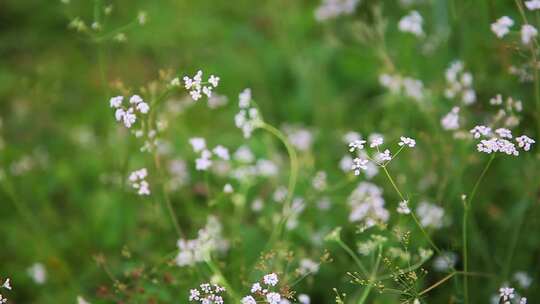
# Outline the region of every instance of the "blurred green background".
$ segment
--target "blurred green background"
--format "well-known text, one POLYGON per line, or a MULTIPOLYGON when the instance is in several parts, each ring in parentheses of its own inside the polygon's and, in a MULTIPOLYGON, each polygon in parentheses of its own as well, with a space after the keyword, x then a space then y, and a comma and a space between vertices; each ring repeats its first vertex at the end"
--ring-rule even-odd
MULTIPOLYGON (((180 75, 195 73, 198 69, 221 76, 220 93, 229 96, 229 106, 211 112, 200 103, 172 122, 168 134, 175 154, 193 163, 188 137, 201 136, 232 149, 245 142, 233 123, 237 93, 249 86, 267 121, 279 127, 288 122, 312 128, 316 137, 313 149, 304 155, 298 192, 302 196, 317 169, 327 171, 330 184, 343 178, 337 162, 347 152, 340 135, 352 129, 363 134, 378 131, 393 139, 405 134, 416 137, 420 146, 393 166, 413 195, 438 200, 452 220, 452 225, 433 234, 440 247, 460 253, 462 208, 459 196, 468 192, 488 157, 476 153, 473 144, 455 141, 440 129, 438 120, 454 105, 442 96, 445 69, 453 59, 462 59, 473 73, 479 102, 467 111, 480 122, 486 111, 488 99, 499 93, 524 100, 525 114, 520 128, 536 139, 532 84, 521 84, 506 73, 508 66, 524 60, 510 46, 501 44, 489 30, 489 24, 505 13, 518 20, 518 13, 512 1, 422 1, 409 7, 394 1, 363 1, 354 15, 322 23, 315 20, 314 10, 320 2, 283 0, 267 1, 228 0, 174 1, 103 1, 98 7, 112 4, 112 14, 102 26, 105 33, 133 22, 139 11, 147 12, 147 24, 126 29, 127 42, 93 43, 88 36, 67 27, 76 16, 91 25, 97 1, 71 0, 68 5, 59 1, 3 0, 0 4, 0 93, 2 190, 0 196, 0 278, 12 277, 11 303, 75 303, 76 295, 83 295, 93 303, 111 303, 98 297, 101 286, 112 285, 105 270, 96 263, 95 254, 103 254, 112 273, 121 277, 126 269, 154 263, 175 249, 176 235, 155 200, 144 201, 123 188, 118 180, 124 170, 135 169, 149 163, 145 155, 135 155, 126 163, 127 152, 137 153, 138 146, 116 125, 107 100, 118 93, 112 84, 119 81, 135 91, 157 77, 159 69, 171 69, 180 75), (379 6, 388 25, 384 35, 388 51, 400 73, 421 79, 431 92, 425 106, 386 92, 378 83, 378 75, 385 70, 374 48, 359 41, 354 29, 358 20, 372 23, 374 6, 379 6), (412 36, 397 32, 397 20, 414 8, 424 15, 427 38, 421 44, 412 36), (36 285, 27 274, 27 268, 37 261, 45 265, 49 276, 45 285, 36 285), (418 190, 419 181, 432 173, 437 181, 426 190, 418 190), (427 41, 433 41, 432 51, 425 51, 427 41)), ((538 160, 535 152, 517 159, 499 158, 483 183, 473 213, 477 219, 471 229, 471 270, 493 274, 493 278, 471 278, 473 303, 487 303, 490 297, 515 270, 524 270, 540 281, 540 210, 538 202, 538 160)), ((228 205, 208 209, 195 188, 204 176, 193 172, 191 184, 172 195, 182 226, 193 235, 204 224, 209 213, 219 215, 234 245, 224 261, 226 275, 234 277, 253 265, 268 236, 268 219, 255 219, 248 213, 241 217, 228 205)), ((308 241, 318 228, 346 227, 345 239, 355 244, 354 225, 347 222, 346 198, 352 186, 331 196, 336 206, 324 215, 308 209, 302 219, 307 223, 289 236, 285 247, 298 253, 323 252, 308 241)), ((312 303, 332 303, 334 287, 353 295, 361 288, 350 283, 345 273, 354 270, 345 253, 330 245, 335 262, 322 266, 321 273, 297 286, 312 296, 312 303)), ((145 282, 146 294, 139 303, 153 303, 185 303, 188 289, 202 282, 204 276, 196 271, 169 267, 167 271, 178 283, 166 286, 145 282)), ((459 285, 454 281, 432 291, 426 303, 459 303, 459 285)), ((268 141, 263 137, 250 140, 250 145, 258 155, 268 155, 268 141)), ((261 184, 253 193, 286 183, 287 171, 276 181, 261 184)), ((390 187, 381 181, 389 204, 399 200, 390 187)), ((384 295, 371 303, 395 303, 395 298, 384 295)), ((540 297, 539 290, 528 290, 529 303, 540 297)), ((443 276, 429 273, 424 287, 443 276)), ((412 243, 427 246, 416 231, 412 243)), ((240 279, 234 284, 241 290, 247 290, 240 279)), ((220 182, 213 180, 216 191, 220 190, 220 182)))

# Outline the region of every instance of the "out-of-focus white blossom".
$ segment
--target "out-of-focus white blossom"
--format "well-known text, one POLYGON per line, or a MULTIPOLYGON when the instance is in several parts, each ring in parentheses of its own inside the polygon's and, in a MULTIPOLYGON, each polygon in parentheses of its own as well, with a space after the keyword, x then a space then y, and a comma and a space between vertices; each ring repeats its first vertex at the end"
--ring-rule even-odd
POLYGON ((411 11, 409 14, 401 18, 398 24, 399 31, 411 33, 418 37, 420 37, 424 35, 423 28, 422 30, 423 19, 421 15, 416 11, 411 11))
POLYGON ((384 223, 388 221, 390 215, 387 209, 384 208, 385 201, 382 196, 382 189, 374 184, 367 182, 361 182, 348 198, 348 203, 352 209, 348 219, 352 222, 362 222, 366 228, 372 227, 378 223, 384 223))
POLYGON ((401 136, 400 138, 400 142, 397 144, 400 146, 407 146, 411 148, 415 147, 416 143, 417 142, 413 139, 409 137, 401 136))
POLYGON ((459 128, 459 114, 460 108, 458 107, 453 107, 452 110, 441 119, 441 124, 444 130, 455 130, 459 128))
POLYGON ((540 0, 528 0, 530 1, 525 1, 525 6, 526 6, 528 10, 536 10, 540 9, 540 0))
POLYGON ((408 205, 408 201, 406 200, 402 200, 404 201, 400 201, 397 208, 397 212, 401 214, 410 214, 411 212, 411 211, 408 205))
POLYGON ((239 106, 240 110, 235 116, 235 125, 242 130, 244 137, 247 138, 251 137, 252 132, 261 124, 262 124, 262 120, 260 116, 257 108, 252 105, 251 89, 247 88, 239 94, 239 106))
POLYGON ((219 253, 223 253, 227 251, 229 247, 229 242, 222 237, 222 226, 215 216, 209 216, 205 227, 199 231, 196 239, 179 239, 177 243, 179 251, 175 260, 177 265, 181 267, 186 266, 192 266, 209 258, 211 253, 215 252, 219 253))
POLYGON ((468 105, 472 104, 476 102, 476 93, 472 87, 473 83, 473 77, 471 73, 464 70, 464 66, 463 62, 459 61, 453 61, 450 65, 446 70, 445 75, 447 85, 444 93, 446 98, 450 99, 459 98, 464 105, 468 105))
POLYGON ((322 0, 321 4, 316 8, 315 12, 315 16, 316 20, 320 22, 335 18, 342 15, 350 15, 353 13, 360 2, 360 0, 322 0))
POLYGON ((47 273, 45 268, 43 264, 39 263, 34 263, 27 271, 28 275, 32 278, 35 283, 40 284, 40 285, 45 283, 47 278, 47 273))
POLYGON ((528 24, 526 24, 522 26, 520 33, 521 33, 521 37, 522 43, 526 45, 530 44, 531 40, 535 38, 538 34, 538 33, 537 29, 533 26, 528 24))
POLYGON ((148 173, 146 168, 143 168, 132 172, 129 177, 129 181, 130 181, 133 188, 138 190, 137 193, 142 196, 145 195, 150 195, 149 183, 146 180, 148 173))
POLYGON ((499 38, 501 38, 505 36, 505 35, 509 33, 509 29, 513 26, 514 22, 512 19, 507 16, 504 16, 500 18, 495 22, 491 24, 491 29, 494 34, 499 38))
POLYGON ((204 283, 199 286, 199 289, 191 289, 190 292, 189 298, 188 298, 190 302, 197 302, 201 304, 225 304, 221 293, 225 292, 225 288, 216 284, 204 283))
POLYGON ((428 227, 437 229, 442 227, 443 225, 444 209, 436 205, 426 202, 420 202, 416 210, 416 213, 420 220, 420 224, 424 227, 428 227))

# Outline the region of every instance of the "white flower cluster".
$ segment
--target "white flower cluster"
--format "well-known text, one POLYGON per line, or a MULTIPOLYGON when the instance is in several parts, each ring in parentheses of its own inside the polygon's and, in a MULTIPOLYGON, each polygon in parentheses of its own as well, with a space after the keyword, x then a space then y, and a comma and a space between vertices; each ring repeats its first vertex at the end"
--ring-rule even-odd
POLYGON ((398 207, 397 207, 396 211, 401 214, 410 214, 411 212, 411 211, 408 205, 408 201, 407 200, 403 200, 398 203, 398 207))
MULTIPOLYGON (((0 287, 0 288, 10 290, 12 290, 11 283, 10 285, 10 280, 8 277, 4 282, 0 287)), ((0 294, 0 304, 4 304, 7 303, 7 298, 0 294)))
POLYGON ((423 19, 421 15, 416 11, 411 11, 409 14, 401 18, 398 24, 399 31, 411 33, 418 37, 422 37, 424 34, 422 27, 423 23, 423 19))
POLYGON ((499 38, 501 38, 505 36, 505 35, 509 33, 509 29, 514 25, 514 21, 509 17, 507 16, 503 16, 496 20, 497 21, 491 24, 491 29, 494 34, 499 38))
POLYGON ((365 228, 369 228, 379 223, 384 223, 388 221, 390 215, 388 210, 384 208, 385 201, 382 195, 382 189, 372 183, 366 182, 361 182, 349 196, 347 201, 351 208, 351 212, 348 219, 352 222, 362 222, 365 228))
MULTIPOLYGON (((487 139, 481 139, 480 143, 477 144, 477 151, 489 154, 499 152, 509 155, 518 156, 519 152, 514 143, 510 141, 513 137, 511 130, 504 128, 495 129, 493 133, 491 128, 482 125, 478 125, 471 129, 470 132, 476 140, 484 137, 487 139)), ((522 135, 514 139, 518 146, 525 151, 529 151, 531 147, 536 141, 526 135, 522 135)))
POLYGON ((532 283, 533 280, 531 276, 524 271, 519 271, 514 274, 513 278, 521 288, 526 289, 530 287, 532 283))
POLYGON ((278 292, 271 290, 276 289, 279 282, 279 279, 276 273, 271 273, 264 276, 262 282, 257 282, 252 285, 251 290, 251 295, 246 296, 241 299, 241 304, 254 304, 261 303, 276 304, 280 304, 284 301, 288 302, 288 300, 278 292))
POLYGON ((212 156, 215 155, 220 159, 226 161, 230 160, 230 157, 228 149, 220 145, 218 145, 211 150, 207 149, 206 140, 203 138, 198 137, 194 137, 189 140, 194 152, 199 154, 199 158, 196 159, 196 170, 203 171, 207 170, 212 164, 212 156))
POLYGON ((428 227, 432 228, 437 229, 441 228, 443 226, 444 210, 443 208, 431 203, 423 201, 425 202, 420 202, 416 210, 416 213, 419 218, 420 224, 424 227, 428 227))
POLYGON ((528 299, 524 297, 520 297, 516 294, 515 289, 507 286, 502 286, 504 287, 499 288, 499 302, 497 303, 508 304, 513 304, 511 303, 520 304, 526 304, 528 299), (519 302, 518 300, 519 297, 519 302))
POLYGON ((134 189, 138 189, 137 194, 141 195, 150 195, 149 183, 146 180, 148 173, 146 168, 143 168, 132 172, 129 177, 129 182, 130 180, 131 185, 134 189))
POLYGON ((460 108, 456 106, 451 109, 451 111, 441 118, 441 126, 446 130, 457 130, 459 127, 459 114, 460 108))
MULTIPOLYGON (((207 81, 203 83, 202 78, 203 73, 200 69, 191 79, 188 75, 183 77, 184 85, 185 89, 188 90, 191 97, 195 102, 201 98, 202 98, 203 94, 210 98, 212 97, 212 93, 213 89, 217 87, 219 83, 220 78, 211 74, 207 81)), ((174 80, 175 84, 179 83, 174 80)))
POLYGON ((245 181, 249 181, 253 178, 258 176, 263 177, 270 177, 278 175, 278 167, 276 163, 270 160, 261 158, 256 160, 251 150, 246 146, 241 146, 235 152, 233 156, 236 166, 232 171, 229 176, 241 182, 245 181))
POLYGON ((315 16, 316 20, 320 22, 335 18, 341 15, 350 15, 353 13, 360 2, 360 0, 322 0, 321 4, 316 8, 315 12, 315 16))
POLYGON ((408 77, 404 77, 398 74, 393 75, 384 73, 379 76, 379 83, 384 87, 388 89, 391 93, 396 94, 404 94, 404 96, 408 97, 416 101, 421 101, 424 97, 424 86, 421 80, 408 77))
POLYGON ((472 87, 473 83, 473 77, 471 73, 464 70, 464 65, 462 61, 457 60, 457 61, 452 62, 445 72, 445 76, 447 84, 446 88, 444 93, 446 98, 450 99, 459 98, 463 104, 468 105, 472 104, 476 102, 476 93, 472 87))
POLYGON ((252 100, 251 89, 247 88, 239 94, 239 106, 240 110, 235 116, 235 125, 242 130, 244 137, 247 138, 251 137, 252 132, 263 122, 256 107, 252 105, 252 100))
MULTIPOLYGON (((378 134, 373 134, 369 136, 369 148, 376 148, 374 155, 370 156, 367 152, 363 151, 367 142, 365 140, 359 139, 353 141, 349 143, 349 151, 358 154, 352 161, 352 165, 351 169, 353 170, 355 175, 359 175, 361 171, 368 171, 370 164, 383 167, 384 166, 393 159, 393 155, 391 154, 390 150, 386 149, 381 152, 380 146, 384 143, 384 139, 382 135, 378 134)), ((409 137, 401 136, 398 145, 400 146, 400 150, 396 154, 404 148, 414 148, 416 144, 415 140, 409 137)))
POLYGON ((179 239, 177 243, 179 250, 179 252, 175 259, 177 265, 181 267, 186 266, 192 266, 197 263, 205 261, 209 256, 213 252, 223 253, 227 251, 229 247, 229 242, 222 237, 222 228, 221 224, 216 217, 209 216, 205 227, 199 231, 196 239, 179 239))
MULTIPOLYGON (((514 25, 514 21, 508 16, 503 16, 498 19, 493 23, 491 25, 491 30, 498 38, 502 38, 510 32, 510 28, 514 25)), ((523 24, 520 31, 521 40, 524 45, 529 45, 533 39, 535 39, 538 35, 538 30, 533 26, 529 24, 523 24)), ((533 1, 527 1, 526 6, 531 10, 535 10, 540 8, 540 1, 535 0, 533 1)))
POLYGON ((189 302, 198 302, 202 304, 223 304, 224 302, 223 298, 221 295, 221 293, 225 292, 225 288, 218 285, 217 284, 203 283, 196 289, 190 289, 189 302))
POLYGON ((131 96, 127 105, 123 104, 124 97, 120 96, 112 97, 109 102, 110 103, 110 107, 115 109, 115 119, 122 122, 126 126, 124 127, 130 128, 136 122, 137 118, 137 112, 143 114, 147 114, 150 109, 149 105, 138 95, 131 96))

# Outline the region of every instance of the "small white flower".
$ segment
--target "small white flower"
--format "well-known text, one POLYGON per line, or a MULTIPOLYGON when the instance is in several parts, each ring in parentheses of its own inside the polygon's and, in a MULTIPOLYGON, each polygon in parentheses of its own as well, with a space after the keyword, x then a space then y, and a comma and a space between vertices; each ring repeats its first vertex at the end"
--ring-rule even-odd
POLYGON ((392 158, 392 156, 389 150, 387 149, 385 149, 382 153, 378 153, 375 158, 376 160, 379 164, 383 164, 383 163, 391 160, 392 158))
POLYGON ((262 291, 262 287, 261 287, 260 283, 254 283, 251 288, 251 293, 254 293, 262 291))
POLYGON ((510 130, 505 128, 499 128, 495 130, 495 133, 499 135, 499 137, 504 138, 512 138, 512 134, 510 130))
POLYGON ((368 160, 366 159, 357 158, 353 159, 353 164, 351 170, 353 170, 355 175, 360 175, 360 170, 366 170, 368 169, 367 164, 368 164, 368 160))
POLYGON ((452 110, 441 119, 441 124, 444 130, 455 130, 459 128, 459 114, 460 108, 458 107, 453 107, 452 110))
POLYGON ((273 273, 266 275, 263 278, 263 282, 268 285, 273 286, 277 285, 278 281, 279 282, 277 274, 273 273))
POLYGON ((11 283, 10 285, 10 280, 11 279, 7 278, 1 287, 9 290, 12 290, 11 283))
POLYGON ((129 103, 132 104, 137 104, 143 102, 143 99, 138 95, 134 95, 130 98, 129 103))
POLYGON ((226 184, 223 189, 223 192, 227 194, 233 193, 234 191, 234 190, 231 184, 226 184))
POLYGON ((540 9, 540 0, 532 0, 528 1, 525 1, 525 4, 527 8, 528 9, 532 11, 532 10, 536 10, 540 9))
POLYGON ((363 140, 356 140, 350 143, 349 144, 349 150, 350 152, 354 152, 356 150, 360 150, 364 149, 364 144, 367 142, 363 140))
POLYGON ((417 142, 413 139, 408 137, 401 136, 400 138, 400 142, 397 144, 400 146, 407 146, 412 148, 415 147, 416 143, 417 142))
POLYGON ((132 172, 129 177, 129 181, 130 181, 132 186, 134 189, 138 189, 138 194, 142 196, 143 195, 150 195, 149 183, 144 179, 146 178, 148 173, 146 168, 143 168, 132 172))
POLYGON ((521 288, 526 289, 530 287, 532 283, 533 280, 530 275, 523 271, 518 271, 520 272, 516 272, 513 277, 515 281, 517 281, 518 284, 521 288))
POLYGON ((411 211, 409 207, 408 206, 408 201, 406 200, 402 200, 404 201, 400 201, 398 206, 397 208, 397 212, 401 214, 410 214, 411 211))
POLYGON ((256 300, 251 296, 247 296, 241 299, 241 304, 257 304, 256 300))
POLYGON ((200 157, 196 159, 196 170, 203 171, 207 170, 212 164, 212 160, 211 159, 212 153, 206 149, 201 152, 201 156, 200 157))
POLYGON ((514 298, 515 296, 515 292, 514 288, 506 287, 502 287, 499 289, 499 293, 500 297, 503 301, 507 301, 514 298))
POLYGON ((298 302, 301 304, 310 304, 310 297, 308 295, 304 294, 299 294, 298 297, 298 302))
POLYGON ((526 24, 522 26, 521 31, 521 35, 522 43, 526 45, 528 45, 531 41, 534 38, 538 35, 538 31, 537 30, 534 26, 527 24, 526 24))
POLYGON ((509 28, 514 25, 514 21, 510 18, 506 16, 502 16, 504 17, 499 18, 496 22, 491 24, 491 28, 492 32, 494 32, 497 37, 500 38, 504 37, 505 35, 509 33, 509 28))
POLYGON ((246 87, 239 95, 239 107, 242 109, 248 108, 250 105, 250 104, 252 97, 251 93, 251 89, 247 88, 246 87))
POLYGON ((220 145, 218 145, 212 150, 214 154, 215 154, 220 158, 224 160, 229 160, 230 158, 229 152, 228 149, 220 145))
POLYGON ((138 111, 144 114, 148 113, 150 108, 148 104, 144 102, 139 102, 141 103, 138 103, 136 108, 137 108, 138 111))
POLYGON ((194 137, 195 138, 191 138, 189 141, 193 148, 194 152, 199 152, 205 149, 206 149, 206 142, 204 138, 194 137))
POLYGON ((209 79, 208 78, 208 82, 214 87, 217 87, 220 79, 219 77, 212 75, 211 75, 209 79))
POLYGON ((517 142, 519 147, 523 149, 525 151, 529 151, 531 146, 531 145, 535 143, 535 140, 532 139, 525 135, 523 135, 516 138, 516 142, 517 142))
POLYGON ((266 299, 269 304, 280 304, 281 299, 281 295, 279 293, 273 292, 271 292, 266 295, 266 299))
POLYGON ((423 36, 423 31, 422 27, 423 19, 421 15, 416 11, 411 11, 408 15, 404 16, 399 22, 398 27, 400 31, 404 32, 408 32, 413 34, 418 37, 423 36))
POLYGON ((113 108, 118 108, 122 105, 123 99, 125 97, 121 96, 115 96, 117 97, 112 97, 110 100, 110 107, 113 108))
POLYGON ((477 125, 472 130, 471 128, 470 133, 474 135, 472 136, 477 139, 481 137, 482 136, 488 136, 491 132, 491 128, 482 125, 477 125))
POLYGON ((383 144, 384 141, 383 137, 379 135, 374 135, 376 136, 370 136, 370 147, 372 148, 377 147, 383 144))

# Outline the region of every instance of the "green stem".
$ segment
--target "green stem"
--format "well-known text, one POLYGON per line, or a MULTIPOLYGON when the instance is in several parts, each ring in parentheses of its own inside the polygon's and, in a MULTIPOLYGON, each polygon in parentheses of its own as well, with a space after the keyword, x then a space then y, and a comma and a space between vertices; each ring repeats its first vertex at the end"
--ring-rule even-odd
POLYGON ((287 151, 289 157, 290 163, 290 172, 288 184, 288 191, 286 200, 283 207, 283 216, 281 222, 278 226, 278 236, 281 232, 281 228, 284 224, 289 216, 292 199, 293 198, 298 176, 298 167, 299 169, 298 158, 296 152, 291 144, 286 137, 281 131, 274 127, 264 122, 258 127, 267 131, 273 135, 281 141, 285 147, 287 151))
MULTIPOLYGON (((463 264, 465 273, 469 272, 468 271, 468 221, 469 211, 473 200, 480 184, 489 168, 495 157, 495 154, 492 154, 488 162, 484 168, 481 174, 477 180, 472 190, 470 195, 464 203, 464 210, 462 228, 463 264)), ((463 288, 464 292, 464 303, 467 304, 469 303, 468 280, 468 276, 464 276, 464 284, 463 288)))
MULTIPOLYGON (((435 244, 427 232, 421 224, 414 213, 415 212, 410 213, 414 221, 430 245, 438 254, 441 254, 441 250, 435 244)), ((387 166, 380 166, 382 167, 385 174, 395 190, 398 194, 400 196, 401 200, 406 200, 405 198, 397 186, 386 167, 387 166)))
POLYGON ((238 303, 240 303, 240 299, 239 297, 221 271, 218 266, 214 264, 211 259, 207 259, 206 263, 209 267, 213 273, 213 274, 217 276, 226 289, 226 291, 230 294, 233 299, 233 302, 238 303))
POLYGON ((353 259, 362 272, 364 276, 368 277, 368 272, 358 257, 350 247, 341 240, 339 239, 338 238, 337 242, 353 259))
POLYGON ((382 249, 380 245, 379 245, 378 249, 377 258, 375 265, 371 273, 370 279, 370 283, 364 290, 362 294, 359 299, 358 304, 364 304, 368 297, 375 283, 376 277, 379 270, 379 267, 382 255, 381 253, 382 249))

